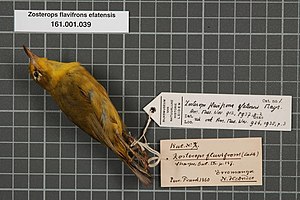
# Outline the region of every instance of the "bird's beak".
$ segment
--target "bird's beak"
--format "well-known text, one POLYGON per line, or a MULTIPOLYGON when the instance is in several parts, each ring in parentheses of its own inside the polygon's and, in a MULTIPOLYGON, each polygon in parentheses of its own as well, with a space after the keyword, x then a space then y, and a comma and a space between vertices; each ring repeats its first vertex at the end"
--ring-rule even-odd
POLYGON ((38 58, 38 56, 32 53, 27 47, 23 45, 24 50, 28 57, 32 60, 34 60, 38 58))

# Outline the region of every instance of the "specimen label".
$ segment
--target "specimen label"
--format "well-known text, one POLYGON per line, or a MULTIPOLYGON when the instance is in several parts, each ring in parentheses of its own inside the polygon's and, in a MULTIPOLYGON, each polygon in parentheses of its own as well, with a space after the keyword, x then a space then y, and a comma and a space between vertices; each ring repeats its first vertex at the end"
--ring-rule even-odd
POLYGON ((199 186, 227 186, 250 185, 262 185, 262 142, 261 138, 237 138, 233 139, 192 139, 170 140, 160 140, 161 156, 161 187, 176 187, 199 186))
POLYGON ((200 128, 234 129, 255 130, 266 130, 289 131, 291 130, 291 124, 292 100, 291 96, 254 95, 213 94, 183 93, 168 93, 162 92, 152 101, 148 105, 144 107, 144 111, 148 113, 152 110, 151 117, 159 126, 166 127, 200 128))
POLYGON ((40 10, 15 10, 14 15, 14 28, 15 32, 39 32, 80 33, 129 33, 129 11, 76 11, 40 10))

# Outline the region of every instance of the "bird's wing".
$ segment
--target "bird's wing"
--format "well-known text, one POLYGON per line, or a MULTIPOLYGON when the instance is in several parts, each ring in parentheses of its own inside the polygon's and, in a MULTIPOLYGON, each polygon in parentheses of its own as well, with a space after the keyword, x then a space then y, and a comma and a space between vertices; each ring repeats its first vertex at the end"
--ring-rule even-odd
POLYGON ((54 91, 56 94, 52 95, 62 110, 68 117, 72 121, 95 139, 111 147, 111 144, 103 136, 113 139, 113 135, 117 133, 122 134, 123 125, 118 113, 111 102, 106 91, 102 85, 97 82, 84 68, 80 68, 65 75, 54 91))

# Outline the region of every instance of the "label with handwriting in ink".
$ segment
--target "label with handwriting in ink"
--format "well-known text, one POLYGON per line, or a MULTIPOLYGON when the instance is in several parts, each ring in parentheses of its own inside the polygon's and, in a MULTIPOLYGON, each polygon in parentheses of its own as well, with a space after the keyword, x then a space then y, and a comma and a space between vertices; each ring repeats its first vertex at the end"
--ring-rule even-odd
POLYGON ((192 139, 170 140, 160 140, 161 158, 161 187, 175 187, 198 186, 217 186, 262 185, 262 142, 261 138, 237 138, 233 139, 192 139))
POLYGON ((48 10, 14 10, 14 28, 15 32, 51 32, 84 33, 129 33, 129 11, 80 11, 70 10, 66 11, 48 10))
POLYGON ((156 98, 147 105, 144 109, 147 113, 152 109, 151 117, 159 126, 166 127, 200 128, 236 129, 257 130, 266 130, 289 131, 291 130, 291 124, 292 100, 291 96, 254 95, 212 94, 182 93, 163 93, 165 92, 159 94, 156 98))

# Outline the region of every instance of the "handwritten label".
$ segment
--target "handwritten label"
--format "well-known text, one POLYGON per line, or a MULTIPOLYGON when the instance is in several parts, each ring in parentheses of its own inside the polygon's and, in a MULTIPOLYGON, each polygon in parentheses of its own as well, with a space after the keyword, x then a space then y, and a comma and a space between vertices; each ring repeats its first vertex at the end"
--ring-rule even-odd
POLYGON ((203 94, 179 93, 161 93, 143 109, 147 112, 151 109, 155 110, 150 117, 160 126, 165 127, 207 128, 234 129, 266 130, 291 131, 291 108, 292 100, 291 96, 251 95, 203 94))
POLYGON ((43 10, 15 10, 14 14, 15 26, 15 32, 53 32, 94 33, 129 33, 129 11, 65 11, 43 10))
POLYGON ((239 138, 235 139, 194 139, 172 140, 160 140, 162 158, 161 163, 161 186, 164 187, 202 186, 223 186, 246 185, 262 185, 262 142, 261 138, 239 138))

